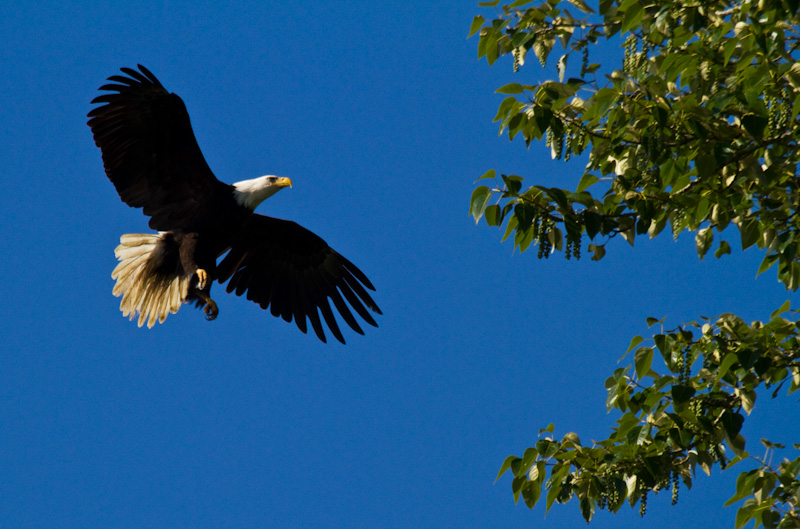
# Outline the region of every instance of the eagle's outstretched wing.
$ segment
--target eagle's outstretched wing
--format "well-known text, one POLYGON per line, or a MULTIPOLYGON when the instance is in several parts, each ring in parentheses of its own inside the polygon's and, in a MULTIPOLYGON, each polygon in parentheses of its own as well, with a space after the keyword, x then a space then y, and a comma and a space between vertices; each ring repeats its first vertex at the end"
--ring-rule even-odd
POLYGON ((196 141, 185 105, 178 95, 169 93, 151 72, 139 64, 139 71, 128 68, 121 69, 127 76, 115 75, 108 79, 116 84, 106 84, 99 89, 112 92, 98 96, 91 103, 103 103, 87 114, 96 144, 101 150, 106 173, 124 202, 130 206, 143 208, 145 214, 151 216, 150 227, 162 231, 177 229, 196 232, 212 221, 207 213, 236 207, 232 194, 224 191, 228 186, 217 180, 208 166, 196 141))
POLYGON ((221 284, 228 280, 227 291, 242 294, 265 309, 270 308, 272 314, 289 322, 293 320, 304 334, 307 330, 306 317, 321 341, 326 341, 319 313, 337 340, 344 343, 344 339, 335 319, 329 301, 333 301, 335 308, 352 329, 363 335, 362 330, 347 304, 370 325, 377 326, 367 308, 380 315, 380 310, 365 289, 375 290, 373 286, 364 274, 348 260, 333 250, 317 235, 293 222, 254 214, 237 235, 230 251, 216 268, 217 279, 221 284))

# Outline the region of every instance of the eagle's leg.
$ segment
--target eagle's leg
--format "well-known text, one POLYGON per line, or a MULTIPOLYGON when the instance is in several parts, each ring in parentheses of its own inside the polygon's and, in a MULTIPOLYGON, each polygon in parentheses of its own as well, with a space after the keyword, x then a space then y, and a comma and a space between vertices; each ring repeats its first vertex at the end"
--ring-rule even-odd
POLYGON ((197 233, 181 233, 180 251, 181 263, 184 273, 192 275, 196 283, 191 286, 189 296, 198 299, 198 308, 202 302, 207 321, 214 320, 218 315, 219 311, 217 305, 210 296, 210 289, 214 277, 210 277, 209 270, 213 271, 215 264, 214 254, 209 252, 203 245, 197 233))
POLYGON ((204 290, 208 284, 208 274, 206 270, 202 268, 196 268, 195 274, 198 280, 198 290, 204 290))
POLYGON ((209 321, 216 319, 218 315, 219 311, 217 305, 209 295, 204 291, 200 290, 196 290, 194 293, 197 297, 201 299, 205 304, 203 311, 206 315, 206 319, 209 321))

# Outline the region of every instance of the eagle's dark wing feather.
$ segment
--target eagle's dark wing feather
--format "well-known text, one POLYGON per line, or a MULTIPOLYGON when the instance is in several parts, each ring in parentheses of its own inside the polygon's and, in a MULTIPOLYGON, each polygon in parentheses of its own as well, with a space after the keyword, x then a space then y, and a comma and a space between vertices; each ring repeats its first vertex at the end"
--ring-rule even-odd
POLYGON ((169 93, 149 70, 139 64, 140 71, 127 68, 121 68, 127 76, 116 75, 109 78, 114 84, 106 84, 99 89, 111 92, 97 97, 91 103, 103 103, 87 114, 96 144, 101 150, 106 173, 124 202, 130 206, 143 208, 144 213, 152 217, 149 223, 151 228, 163 231, 177 229, 196 231, 207 225, 209 211, 219 212, 223 209, 237 207, 228 185, 217 180, 208 166, 196 141, 185 105, 178 95, 169 93))
POLYGON ((373 286, 364 274, 348 260, 333 250, 317 235, 293 222, 255 214, 251 217, 236 236, 229 252, 219 264, 216 271, 217 279, 220 283, 228 282, 226 290, 240 296, 246 293, 246 297, 288 322, 294 320, 300 331, 307 333, 307 318, 320 340, 326 341, 322 320, 340 342, 344 340, 330 305, 330 300, 345 322, 359 334, 364 334, 350 307, 370 325, 377 326, 367 308, 381 315, 380 310, 365 289, 375 290, 373 286))

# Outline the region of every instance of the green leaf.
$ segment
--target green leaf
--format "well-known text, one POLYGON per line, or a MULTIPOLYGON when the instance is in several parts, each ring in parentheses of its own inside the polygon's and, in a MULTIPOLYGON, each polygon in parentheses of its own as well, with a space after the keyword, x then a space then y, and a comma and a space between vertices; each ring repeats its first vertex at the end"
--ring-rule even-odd
POLYGON ((470 215, 471 214, 475 220, 476 225, 483 215, 485 209, 491 196, 491 192, 489 188, 485 186, 478 186, 473 192, 471 199, 470 215))
POLYGON ((703 197, 698 203, 694 213, 695 222, 699 225, 700 224, 707 219, 710 207, 710 201, 707 197, 703 197))
POLYGON ((540 460, 547 460, 553 456, 560 449, 560 444, 551 440, 547 439, 540 439, 536 444, 536 448, 539 452, 540 460))
POLYGON ((791 307, 791 302, 790 300, 786 300, 778 309, 771 313, 770 318, 771 319, 773 319, 782 314, 785 312, 789 311, 791 307))
POLYGON ((523 179, 519 176, 515 175, 501 175, 501 178, 506 186, 508 192, 515 195, 519 193, 522 185, 521 183, 523 179))
POLYGON ((526 228, 519 227, 516 232, 514 241, 515 243, 515 247, 519 248, 520 252, 523 252, 527 250, 529 246, 533 243, 534 239, 534 231, 531 225, 526 228))
POLYGON ((526 114, 518 113, 511 117, 508 123, 508 127, 509 139, 512 140, 527 124, 528 118, 526 114))
POLYGON ((544 65, 549 54, 552 49, 554 41, 553 39, 537 38, 533 44, 533 50, 540 63, 544 65))
POLYGON ((649 327, 651 327, 657 323, 663 323, 663 322, 665 318, 659 319, 657 319, 653 317, 647 317, 646 319, 646 323, 649 329, 649 327))
POLYGON ((543 481, 545 476, 546 471, 545 467, 546 463, 543 461, 537 461, 535 464, 531 465, 530 469, 528 473, 528 479, 531 481, 543 481))
POLYGON ((620 29, 623 33, 628 31, 632 28, 638 26, 642 19, 643 13, 643 7, 639 2, 635 2, 627 8, 623 16, 622 24, 620 29))
POLYGON ((748 114, 742 117, 741 121, 746 131, 756 139, 760 141, 763 137, 763 133, 768 123, 768 119, 754 114, 748 114))
POLYGON ((780 256, 777 254, 769 254, 765 256, 760 265, 756 275, 758 275, 769 269, 772 266, 779 260, 780 256))
POLYGON ((492 7, 496 6, 499 2, 499 0, 494 0, 492 1, 484 2, 480 2, 479 1, 478 6, 483 7, 492 7))
POLYGON ((568 0, 568 1, 580 10, 585 13, 589 14, 593 14, 595 12, 582 0, 568 0))
POLYGON ((735 38, 731 38, 724 44, 724 64, 727 64, 729 62, 732 55, 737 48, 740 39, 735 38))
POLYGON ((522 487, 524 486, 527 481, 524 477, 515 476, 512 481, 512 492, 515 505, 518 502, 522 487))
MULTIPOLYGON (((731 445, 739 440, 737 438, 743 424, 745 418, 740 414, 726 410, 722 413, 721 420, 722 424, 727 436, 727 439, 732 448, 735 448, 731 445)), ((744 445, 742 444, 736 448, 744 449, 744 445)))
POLYGON ((702 260, 705 255, 710 247, 713 241, 713 232, 711 227, 706 227, 698 231, 695 237, 696 247, 699 258, 702 260))
POLYGON ((520 476, 527 474, 529 470, 536 460, 538 454, 538 450, 532 447, 528 447, 525 451, 522 458, 519 463, 517 467, 512 466, 512 470, 514 470, 515 475, 520 476))
POLYGON ((597 177, 589 173, 585 173, 581 178, 577 187, 576 193, 580 193, 595 183, 599 181, 597 177))
POLYGON ((518 114, 518 107, 522 104, 518 102, 516 98, 512 96, 507 96, 501 103, 498 108, 498 112, 493 120, 493 122, 501 121, 500 135, 504 128, 509 125, 510 118, 518 114))
POLYGON ((479 16, 475 16, 472 22, 468 36, 468 38, 474 35, 482 26, 485 20, 482 16, 478 15, 479 16))
POLYGON ((689 401, 694 395, 696 391, 693 387, 679 384, 676 384, 671 387, 671 393, 673 400, 674 404, 682 404, 689 401))
POLYGON ((524 92, 522 85, 518 83, 509 83, 496 90, 495 93, 504 94, 520 94, 524 92))
POLYGON ((517 223, 517 217, 512 215, 508 220, 506 230, 504 234, 501 238, 501 242, 505 241, 516 228, 518 224, 517 223))
POLYGON ((636 350, 634 357, 634 363, 636 374, 638 379, 641 380, 649 373, 653 357, 653 351, 652 347, 642 347, 636 350))
POLYGON ((500 219, 501 209, 499 205, 495 204, 487 207, 484 212, 484 216, 486 221, 489 226, 496 226, 500 224, 500 219))
POLYGON ((531 226, 536 215, 535 209, 527 204, 520 202, 514 206, 514 216, 517 218, 519 230, 527 230, 531 226))
POLYGON ((726 354, 721 363, 717 375, 717 380, 722 379, 733 364, 734 364, 738 361, 738 357, 735 353, 731 352, 726 354))
POLYGON ((604 246, 605 245, 601 245, 591 244, 588 246, 588 250, 594 253, 590 260, 598 261, 602 259, 606 252, 604 246))
POLYGON ((540 497, 541 493, 541 483, 538 481, 528 481, 522 486, 521 493, 524 501, 527 506, 532 509, 538 501, 540 497))
POLYGON ((744 506, 738 509, 736 515, 734 529, 739 529, 748 523, 755 515, 753 507, 755 507, 756 503, 755 499, 751 498, 746 501, 744 506))
POLYGON ((646 441, 650 438, 650 434, 652 429, 652 425, 648 424, 639 427, 639 430, 635 441, 637 445, 644 445, 646 441))
POLYGON ((726 507, 732 505, 732 504, 753 494, 753 486, 758 476, 758 470, 752 470, 750 471, 741 473, 737 479, 735 495, 730 498, 724 505, 726 507))
POLYGON ((640 421, 638 416, 631 412, 626 412, 617 422, 618 423, 616 437, 617 438, 627 437, 629 433, 638 425, 640 421))
POLYGON ((545 486, 549 486, 546 502, 546 513, 548 512, 553 503, 560 494, 562 487, 562 482, 568 473, 570 468, 569 464, 559 465, 558 464, 551 469, 551 476, 547 481, 545 486))
POLYGON ((611 106, 615 104, 619 97, 619 92, 617 89, 605 87, 607 88, 601 88, 591 99, 596 106, 594 114, 600 116, 606 115, 611 106))
POLYGON ((592 499, 587 496, 582 496, 580 500, 579 504, 582 515, 587 523, 591 522, 595 509, 595 503, 592 499))
POLYGON ((714 254, 716 258, 721 258, 722 256, 723 255, 732 253, 729 245, 726 241, 722 240, 719 247, 714 254))
POLYGON ((561 251, 563 244, 563 236, 562 231, 558 228, 552 228, 547 232, 547 236, 551 246, 553 248, 557 251, 561 251))
POLYGON ((496 173, 494 169, 490 169, 490 170, 483 174, 478 180, 489 179, 494 179, 496 174, 496 173))
POLYGON ((758 218, 750 218, 743 221, 739 227, 741 236, 742 250, 747 249, 758 241, 761 235, 760 224, 758 218))
POLYGON ((698 176, 705 179, 713 176, 717 169, 717 163, 713 154, 699 154, 695 159, 695 165, 697 169, 698 176))
POLYGON ((563 190, 556 188, 545 188, 543 189, 550 199, 556 203, 560 208, 565 209, 569 208, 568 202, 566 194, 563 190))
POLYGON ((625 356, 626 355, 635 347, 643 341, 645 341, 643 337, 637 335, 633 337, 628 348, 625 352, 625 356))
POLYGON ((493 33, 482 37, 485 41, 485 45, 484 49, 487 61, 490 66, 499 58, 499 53, 498 38, 497 34, 493 33))
POLYGON ((753 390, 740 389, 740 400, 743 410, 749 415, 751 412, 755 402, 756 398, 756 392, 753 390))
POLYGON ((623 217, 619 219, 619 233, 627 243, 628 242, 633 248, 636 231, 635 230, 635 225, 632 219, 627 217, 623 217))
POLYGON ((510 467, 513 462, 520 459, 512 454, 505 459, 495 480, 495 483, 510 467))
POLYGON ((670 342, 667 340, 667 336, 662 334, 654 335, 654 342, 660 353, 665 359, 670 358, 671 356, 672 349, 669 345, 670 342))
POLYGON ((599 214, 589 211, 584 210, 582 214, 585 228, 587 235, 592 240, 602 227, 602 218, 599 214))

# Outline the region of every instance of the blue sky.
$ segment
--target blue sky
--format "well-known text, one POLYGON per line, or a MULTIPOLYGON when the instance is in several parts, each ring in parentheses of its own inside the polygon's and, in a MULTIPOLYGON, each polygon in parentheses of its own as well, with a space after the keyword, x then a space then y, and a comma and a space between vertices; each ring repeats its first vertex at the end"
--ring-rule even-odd
MULTIPOLYGON (((645 317, 667 317, 667 325, 729 311, 748 319, 763 319, 789 297, 771 271, 756 279, 759 251, 736 251, 737 233, 728 233, 734 255, 698 262, 691 234, 638 241, 635 249, 615 240, 601 263, 583 259, 537 261, 534 251, 519 255, 495 230, 473 222, 466 212, 475 179, 489 169, 526 176, 528 183, 575 188, 583 162, 553 163, 548 149, 500 138, 491 120, 502 97, 492 92, 509 81, 542 80, 548 75, 533 64, 514 76, 510 64, 477 62, 477 39, 465 39, 473 16, 481 12, 474 2, 304 2, 221 3, 215 2, 6 2, 0 8, 3 78, 0 84, 0 158, 2 165, 3 316, 0 320, 0 526, 5 528, 506 527, 573 527, 583 525, 576 505, 556 506, 549 514, 513 505, 508 476, 492 483, 503 459, 535 443, 538 430, 554 421, 557 435, 576 430, 584 442, 605 437, 615 417, 605 414, 603 384, 634 335, 646 333, 645 317), (364 337, 346 331, 347 345, 326 344, 215 286, 221 316, 211 323, 189 305, 149 331, 123 318, 111 293, 115 248, 121 234, 147 231, 146 217, 122 204, 105 175, 84 116, 104 79, 137 62, 145 65, 187 105, 201 150, 220 180, 231 182, 270 173, 291 177, 295 185, 267 201, 258 211, 304 224, 360 267, 377 287, 376 300, 384 314, 364 337)), ((673 509, 667 496, 651 498, 643 521, 634 511, 597 515, 592 527, 732 526, 734 510, 720 507, 731 494, 735 473, 711 479, 701 476, 673 509)), ((760 400, 744 431, 754 452, 759 436, 788 444, 799 439, 793 399, 760 400)))

